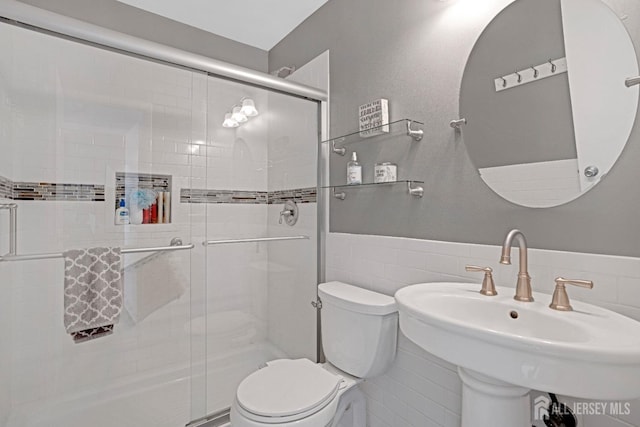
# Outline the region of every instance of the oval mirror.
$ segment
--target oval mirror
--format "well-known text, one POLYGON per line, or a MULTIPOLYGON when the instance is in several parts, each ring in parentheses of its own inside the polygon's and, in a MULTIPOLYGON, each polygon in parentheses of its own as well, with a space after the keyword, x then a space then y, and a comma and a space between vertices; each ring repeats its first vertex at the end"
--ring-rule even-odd
POLYGON ((485 183, 503 198, 520 205, 530 207, 552 207, 571 201, 592 188, 607 174, 621 153, 633 127, 638 107, 638 63, 631 39, 619 17, 601 0, 516 0, 496 16, 485 29, 474 46, 465 68, 460 95, 460 114, 468 120, 462 135, 470 157, 485 183))

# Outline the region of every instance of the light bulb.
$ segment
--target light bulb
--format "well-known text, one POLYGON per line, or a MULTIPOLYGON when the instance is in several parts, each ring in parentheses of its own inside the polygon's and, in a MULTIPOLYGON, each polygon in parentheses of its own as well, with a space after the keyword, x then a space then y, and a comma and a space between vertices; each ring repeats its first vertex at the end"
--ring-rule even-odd
POLYGON ((232 112, 232 119, 239 123, 243 123, 247 121, 248 119, 246 115, 241 112, 241 108, 238 106, 234 106, 232 112))
POLYGON ((232 118, 232 114, 228 112, 228 113, 225 114, 225 117, 222 126, 226 128, 234 128, 239 126, 238 122, 232 118))
POLYGON ((249 117, 253 117, 258 115, 259 114, 256 108, 255 109, 255 104, 253 100, 249 98, 244 98, 242 101, 242 106, 240 111, 246 116, 249 117))

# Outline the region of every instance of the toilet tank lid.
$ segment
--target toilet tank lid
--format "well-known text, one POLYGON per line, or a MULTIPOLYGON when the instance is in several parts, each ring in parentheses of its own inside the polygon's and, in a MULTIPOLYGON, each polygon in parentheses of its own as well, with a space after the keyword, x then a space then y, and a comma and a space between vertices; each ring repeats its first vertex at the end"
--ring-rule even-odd
POLYGON ((397 308, 395 298, 393 297, 337 281, 323 283, 318 286, 318 293, 323 303, 329 303, 344 309, 360 313, 376 315, 385 315, 397 312, 397 308))

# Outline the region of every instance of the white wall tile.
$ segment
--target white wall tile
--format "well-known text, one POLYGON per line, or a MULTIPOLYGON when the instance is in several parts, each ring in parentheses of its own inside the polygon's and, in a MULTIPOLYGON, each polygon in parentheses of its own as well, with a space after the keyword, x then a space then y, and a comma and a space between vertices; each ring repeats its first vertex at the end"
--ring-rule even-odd
MULTIPOLYGON (((7 362, 11 357, 12 342, 11 335, 11 306, 13 305, 12 290, 11 284, 14 280, 11 269, 6 264, 0 263, 0 276, 3 288, 2 298, 0 298, 0 341, 2 344, 0 347, 0 360, 4 361, 0 366, 0 384, 4 384, 0 389, 0 425, 4 425, 5 420, 9 415, 12 397, 11 392, 11 364, 7 362)), ((0 236, 7 236, 7 222, 3 221, 0 225, 0 236)))
MULTIPOLYGON (((0 78, 0 148, 2 152, 0 159, 0 176, 9 179, 13 177, 13 147, 5 142, 11 140, 11 115, 9 93, 4 80, 0 78)), ((0 298, 0 344, 0 360, 7 361, 10 357, 10 350, 12 346, 10 330, 10 308, 12 304, 12 293, 10 284, 13 283, 12 271, 6 264, 0 263, 0 281, 2 285, 2 298, 0 298)), ((0 386, 0 425, 4 425, 5 420, 9 415, 11 400, 11 388, 7 385, 11 383, 10 363, 0 363, 0 383, 6 386, 0 386)), ((3 237, 8 236, 8 211, 0 211, 0 235, 3 239, 0 243, 0 254, 8 253, 8 241, 3 237)), ((0 38, 0 48, 4 52, 10 52, 10 45, 9 38, 0 38)), ((6 61, 10 61, 7 55, 2 55, 6 58, 0 59, 0 67, 6 67, 6 61)), ((7 201, 0 198, 0 204, 7 201)))
MULTIPOLYGON (((297 188, 315 187, 317 181, 318 147, 317 104, 303 100, 293 100, 271 92, 268 97, 269 107, 269 191, 297 188)), ((328 91, 329 77, 329 54, 325 53, 320 55, 294 72, 286 79, 328 91)))
MULTIPOLYGON (((516 248, 513 253, 514 265, 506 266, 498 264, 501 248, 496 246, 430 241, 390 237, 328 233, 327 238, 327 279, 343 281, 391 295, 404 285, 430 281, 448 281, 481 282, 483 276, 463 271, 466 264, 476 264, 493 267, 496 285, 514 287, 518 270, 516 248), (373 264, 384 266, 384 281, 377 277, 381 268, 373 268, 373 264)), ((395 425, 460 427, 461 384, 455 366, 424 351, 401 334, 399 340, 397 357, 390 371, 362 386, 369 403, 370 425, 395 425)), ((532 284, 536 292, 551 293, 554 288, 554 278, 559 275, 594 280, 594 290, 570 289, 571 297, 605 307, 640 320, 640 259, 590 254, 568 253, 530 249, 529 255, 532 284)), ((587 427, 619 427, 640 426, 640 401, 633 401, 631 414, 614 416, 585 416, 583 425, 587 427)))
MULTIPOLYGON (((0 341, 11 346, 0 346, 0 377, 0 399, 0 426, 11 405, 15 408, 123 380, 184 366, 208 357, 223 357, 243 346, 263 342, 268 335, 291 356, 315 358, 315 311, 310 304, 316 293, 316 204, 300 206, 301 218, 294 230, 277 224, 280 205, 193 205, 178 202, 181 187, 268 191, 270 173, 276 189, 315 187, 317 146, 316 103, 280 95, 267 95, 267 91, 53 38, 11 26, 1 26, 0 47, 11 54, 0 58, 3 79, 0 88, 0 174, 18 181, 104 184, 107 202, 20 202, 19 240, 21 253, 58 252, 71 247, 114 245, 130 247, 164 245, 175 235, 197 244, 207 239, 300 233, 312 236, 311 240, 273 246, 262 244, 203 248, 200 244, 185 256, 182 273, 191 279, 191 287, 180 297, 136 324, 124 313, 113 335, 80 345, 73 344, 62 326, 62 260, 14 264, 9 272, 0 264, 3 283, 10 282, 0 301, 0 341), (113 224, 114 172, 154 173, 172 175, 172 224, 117 227, 113 224), (243 95, 253 98, 261 114, 236 130, 221 128, 222 117, 243 95)), ((194 404, 204 410, 207 403, 197 397, 239 378, 219 381, 212 375, 208 384, 194 385, 194 404)), ((0 236, 7 234, 2 220, 0 236)))
MULTIPOLYGON (((113 180, 115 171, 167 173, 174 176, 174 184, 189 184, 192 152, 182 146, 188 144, 192 134, 207 132, 192 127, 193 114, 180 106, 184 100, 191 106, 191 73, 117 54, 63 41, 7 25, 0 27, 2 43, 10 43, 11 62, 0 64, 9 89, 8 95, 0 87, 0 116, 10 110, 10 120, 0 120, 3 124, 10 123, 10 138, 1 138, 3 155, 13 149, 11 156, 2 156, 0 170, 13 166, 10 178, 19 181, 104 184, 112 189, 105 203, 77 202, 19 202, 19 248, 21 253, 57 252, 74 247, 113 245, 130 247, 166 245, 173 236, 180 236, 187 242, 191 240, 191 207, 179 204, 179 187, 174 188, 174 212, 172 225, 117 227, 113 225, 113 180), (185 83, 179 89, 177 79, 185 83)), ((0 266, 5 290, 0 305, 11 301, 10 306, 0 308, 0 341, 11 346, 0 345, 0 358, 5 362, 0 367, 0 418, 8 413, 5 400, 10 398, 13 407, 33 401, 76 392, 80 389, 107 383, 145 371, 190 363, 187 329, 183 329, 190 316, 189 292, 134 326, 124 313, 113 335, 76 346, 64 331, 62 309, 62 259, 45 261, 17 263, 0 266)), ((187 252, 184 273, 189 278, 189 257, 187 252)), ((0 226, 0 235, 6 235, 4 219, 0 226)))
POLYGON ((290 357, 296 358, 303 357, 316 360, 316 311, 310 303, 316 299, 317 287, 317 244, 316 203, 298 203, 299 218, 294 227, 278 223, 279 213, 284 205, 268 205, 268 236, 283 236, 302 235, 309 236, 310 240, 296 240, 268 243, 268 285, 267 289, 268 331, 269 341, 279 347, 290 357))

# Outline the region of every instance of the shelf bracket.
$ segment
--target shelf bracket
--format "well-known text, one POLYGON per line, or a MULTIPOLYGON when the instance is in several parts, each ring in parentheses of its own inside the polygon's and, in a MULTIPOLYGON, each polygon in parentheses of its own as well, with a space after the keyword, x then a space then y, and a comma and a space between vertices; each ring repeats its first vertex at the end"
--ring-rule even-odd
POLYGON ((408 191, 411 196, 423 198, 424 190, 422 186, 417 186, 414 188, 412 187, 413 181, 408 181, 407 184, 408 191))
POLYGON ((333 197, 340 200, 345 200, 346 196, 346 193, 344 192, 336 192, 336 190, 337 189, 333 188, 333 197))
MULTIPOLYGON (((332 152, 341 156, 344 156, 346 153, 346 148, 342 147, 336 147, 336 140, 332 140, 331 142, 332 148, 332 152)), ((342 140, 345 138, 339 138, 342 140)))
POLYGON ((418 141, 422 140, 424 133, 424 131, 420 129, 414 130, 411 127, 412 122, 411 121, 407 121, 407 135, 411 137, 415 140, 418 141))

